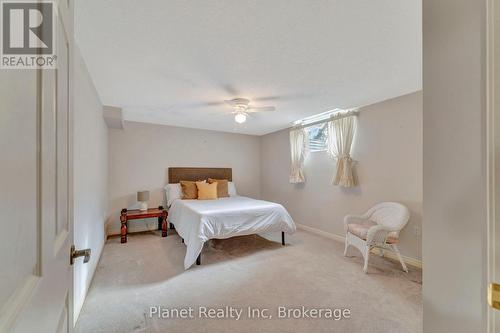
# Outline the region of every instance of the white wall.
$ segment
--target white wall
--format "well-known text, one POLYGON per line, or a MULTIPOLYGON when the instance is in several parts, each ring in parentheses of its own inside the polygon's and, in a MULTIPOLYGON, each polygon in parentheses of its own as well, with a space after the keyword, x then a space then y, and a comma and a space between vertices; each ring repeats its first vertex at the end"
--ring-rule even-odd
POLYGON ((91 261, 84 265, 82 260, 76 260, 74 266, 74 320, 76 321, 98 262, 105 240, 104 225, 107 214, 108 156, 108 131, 103 118, 101 102, 89 75, 85 64, 77 47, 75 47, 74 68, 74 191, 74 243, 77 249, 91 248, 92 252, 91 261))
POLYGON ((424 330, 429 333, 454 332, 458 333, 486 332, 487 232, 486 125, 485 63, 486 1, 423 0, 423 61, 424 115, 423 119, 424 137, 424 211, 423 258, 425 265, 423 273, 424 330))
MULTIPOLYGON (((119 234, 120 230, 119 213, 122 208, 129 208, 136 203, 136 191, 141 190, 151 190, 149 205, 151 207, 164 204, 164 193, 163 188, 168 182, 168 167, 231 167, 233 171, 233 178, 239 194, 260 198, 260 138, 256 136, 243 135, 177 127, 130 122, 125 122, 124 129, 109 129, 109 185, 110 201, 108 227, 108 234, 119 234)), ((129 231, 137 231, 157 228, 157 221, 150 219, 129 222, 129 231)))
POLYGON ((356 171, 360 186, 350 189, 345 189, 331 185, 331 178, 336 166, 326 152, 311 152, 305 163, 306 183, 298 185, 289 184, 290 157, 289 140, 289 131, 285 130, 262 136, 262 173, 261 186, 263 199, 278 202, 284 205, 297 223, 338 235, 344 235, 343 218, 348 213, 362 213, 376 203, 382 201, 397 201, 406 205, 411 210, 411 220, 402 232, 400 249, 403 255, 417 259, 421 258, 421 238, 414 233, 414 227, 421 228, 422 214, 422 91, 400 97, 362 108, 359 116, 358 131, 354 144, 352 154, 354 159, 359 161, 356 171))

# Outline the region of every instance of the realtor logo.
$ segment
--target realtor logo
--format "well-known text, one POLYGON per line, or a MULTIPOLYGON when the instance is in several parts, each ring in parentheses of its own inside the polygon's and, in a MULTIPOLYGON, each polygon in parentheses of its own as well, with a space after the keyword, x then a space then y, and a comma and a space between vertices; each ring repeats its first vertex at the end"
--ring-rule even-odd
POLYGON ((55 3, 49 0, 38 1, 1 0, 1 18, 2 22, 1 27, 1 57, 0 68, 23 69, 44 69, 56 67, 55 43, 55 35, 56 18, 55 3))

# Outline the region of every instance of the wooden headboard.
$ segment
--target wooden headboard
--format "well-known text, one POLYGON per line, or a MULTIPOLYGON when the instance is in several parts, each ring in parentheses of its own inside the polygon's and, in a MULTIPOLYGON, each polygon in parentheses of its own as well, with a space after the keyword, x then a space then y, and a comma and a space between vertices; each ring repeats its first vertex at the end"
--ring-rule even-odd
POLYGON ((208 168, 186 167, 169 167, 168 170, 168 183, 178 183, 182 180, 192 181, 205 180, 209 178, 220 179, 226 179, 232 181, 232 168, 208 168))

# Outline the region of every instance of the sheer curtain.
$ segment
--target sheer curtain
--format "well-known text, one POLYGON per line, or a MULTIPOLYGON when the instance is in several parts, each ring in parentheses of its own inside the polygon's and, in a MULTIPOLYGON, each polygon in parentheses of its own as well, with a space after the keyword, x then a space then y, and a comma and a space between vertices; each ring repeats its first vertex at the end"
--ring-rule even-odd
POLYGON ((301 183, 305 182, 305 177, 303 169, 303 164, 305 159, 307 148, 307 134, 304 128, 300 128, 296 129, 291 129, 290 132, 291 163, 290 183, 301 183))
POLYGON ((332 184, 344 187, 352 187, 356 186, 355 180, 353 176, 353 161, 350 154, 353 140, 356 130, 356 123, 357 117, 353 115, 342 117, 329 121, 328 125, 327 148, 328 152, 337 162, 336 170, 332 179, 332 184))

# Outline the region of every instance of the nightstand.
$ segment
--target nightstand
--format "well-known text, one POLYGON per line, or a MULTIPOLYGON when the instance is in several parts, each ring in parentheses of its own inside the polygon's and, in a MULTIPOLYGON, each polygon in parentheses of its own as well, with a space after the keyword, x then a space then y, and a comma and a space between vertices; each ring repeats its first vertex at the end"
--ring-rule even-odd
POLYGON ((163 207, 162 205, 157 208, 148 209, 143 211, 139 210, 132 210, 122 209, 120 218, 121 224, 121 243, 127 243, 127 237, 128 230, 127 222, 130 220, 139 219, 154 218, 158 218, 158 230, 162 229, 162 237, 167 237, 167 222, 168 212, 163 207))

